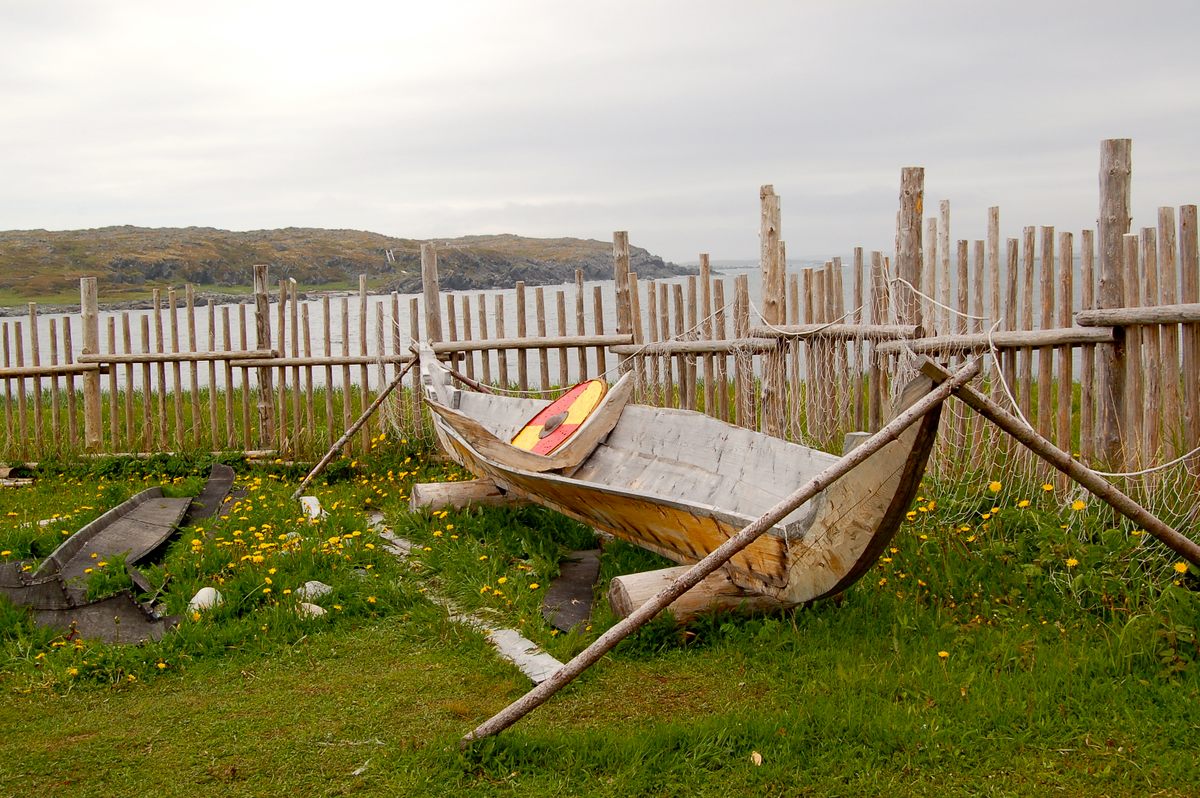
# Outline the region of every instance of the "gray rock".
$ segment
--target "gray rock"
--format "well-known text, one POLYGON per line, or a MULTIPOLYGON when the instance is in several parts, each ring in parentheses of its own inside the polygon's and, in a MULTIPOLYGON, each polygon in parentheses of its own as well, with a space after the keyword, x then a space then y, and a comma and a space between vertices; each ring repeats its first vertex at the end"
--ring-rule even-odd
POLYGON ((303 618, 318 618, 323 616, 327 613, 322 607, 308 602, 302 602, 297 605, 296 611, 299 616, 303 618))
POLYGON ((302 601, 310 601, 319 599, 327 595, 332 592, 332 587, 324 583, 317 580, 310 580, 294 592, 296 597, 302 601))

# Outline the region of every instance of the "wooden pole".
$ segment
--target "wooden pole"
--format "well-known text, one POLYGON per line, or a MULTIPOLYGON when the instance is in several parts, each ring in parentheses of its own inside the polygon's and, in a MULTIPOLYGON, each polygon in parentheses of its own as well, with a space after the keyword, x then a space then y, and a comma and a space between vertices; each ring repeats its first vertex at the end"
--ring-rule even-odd
MULTIPOLYGON (((1125 471, 1141 462, 1143 404, 1145 400, 1142 340, 1144 330, 1139 326, 1132 326, 1125 329, 1125 369, 1124 414, 1121 425, 1125 471)), ((1125 308, 1135 308, 1141 305, 1141 287, 1139 253, 1139 239, 1137 234, 1130 233, 1123 236, 1123 265, 1124 303, 1125 308)))
MULTIPOLYGON (((1054 228, 1044 225, 1041 229, 1042 234, 1040 268, 1040 300, 1041 304, 1040 329, 1051 329, 1054 323, 1055 293, 1054 228)), ((1047 439, 1052 436, 1054 427, 1053 396, 1054 348, 1044 347, 1038 350, 1037 423, 1038 432, 1047 439)))
MULTIPOLYGON (((1073 368, 1073 347, 1065 346, 1058 350, 1058 360, 1057 379, 1058 383, 1057 402, 1057 438, 1059 446, 1064 449, 1070 451, 1072 447, 1072 422, 1073 368)), ((1072 322, 1074 251, 1073 236, 1070 232, 1061 232, 1058 239, 1059 271, 1058 277, 1060 282, 1057 322, 1060 328, 1069 327, 1072 322)))
MULTIPOLYGON (((535 288, 535 323, 538 337, 543 339, 547 338, 547 325, 544 290, 541 285, 535 288)), ((539 389, 543 395, 548 393, 550 386, 548 349, 541 346, 538 350, 539 378, 539 389)))
MULTIPOLYGON (((1080 387, 1080 428, 1079 451, 1082 462, 1090 464, 1095 450, 1095 357, 1096 347, 1086 345, 1081 348, 1080 387)), ((1082 230, 1080 239, 1081 283, 1080 290, 1081 308, 1085 310, 1092 309, 1095 303, 1094 244, 1094 230, 1082 230)))
MULTIPOLYGON (((1180 451, 1180 405, 1179 334, 1180 328, 1176 325, 1166 325, 1160 330, 1163 393, 1162 398, 1162 422, 1165 448, 1164 460, 1174 459, 1180 451)), ((1179 277, 1177 263, 1177 241, 1174 208, 1161 206, 1158 211, 1157 261, 1160 272, 1160 295, 1155 304, 1171 305, 1177 303, 1179 296, 1179 277)))
MULTIPOLYGON (((515 287, 516 335, 518 339, 525 339, 527 335, 527 322, 526 289, 524 281, 517 281, 515 287)), ((518 375, 517 380, 517 387, 522 392, 528 392, 528 352, 524 349, 519 349, 516 354, 518 375)))
MULTIPOLYGON (((729 392, 727 376, 728 370, 728 358, 722 354, 715 362, 715 378, 717 385, 717 416, 724 421, 730 421, 730 413, 729 392)), ((713 282, 713 298, 714 302, 713 323, 713 340, 726 340, 727 332, 725 305, 724 280, 716 278, 713 282)))
MULTIPOLYGON (((621 334, 632 334, 632 317, 629 280, 630 266, 630 255, 628 231, 614 231, 613 236, 613 262, 615 291, 617 332, 621 334)), ((629 368, 629 357, 622 357, 618 359, 619 373, 624 374, 629 368)))
MULTIPOLYGON (((100 351, 97 280, 93 277, 85 277, 80 279, 81 307, 83 330, 82 354, 99 355, 100 351)), ((102 429, 100 387, 100 376, 97 372, 86 372, 83 376, 85 445, 89 449, 94 450, 99 448, 102 442, 102 429)))
MULTIPOLYGON (((1123 305, 1125 293, 1122 264, 1123 248, 1122 238, 1130 229, 1131 139, 1110 139, 1102 142, 1099 178, 1099 289, 1098 304, 1100 308, 1117 308, 1123 305)), ((1097 454, 1103 462, 1119 471, 1122 464, 1122 446, 1121 431, 1125 418, 1125 343, 1119 339, 1112 346, 1098 346, 1097 379, 1097 454)))
POLYGON ((645 625, 671 603, 707 577, 756 540, 792 511, 820 493, 896 438, 909 426, 939 405, 955 389, 964 385, 979 372, 979 362, 973 360, 948 380, 920 399, 849 453, 829 466, 699 561, 660 592, 607 631, 550 677, 462 738, 460 746, 465 747, 474 741, 503 731, 545 702, 633 632, 645 625))
MULTIPOLYGON (((1142 326, 1140 333, 1145 365, 1144 372, 1145 399, 1141 415, 1142 425, 1143 461, 1148 464, 1158 462, 1157 457, 1160 445, 1162 398, 1162 386, 1161 375, 1164 368, 1160 358, 1159 329, 1157 325, 1142 326)), ((1159 273, 1157 259, 1157 229, 1152 227, 1142 228, 1139 242, 1141 271, 1139 282, 1142 294, 1140 305, 1153 306, 1159 304, 1159 273)))
MULTIPOLYGON (((268 266, 264 264, 255 264, 254 269, 256 349, 271 349, 271 335, 269 311, 269 297, 268 266)), ((260 367, 258 371, 258 393, 257 406, 260 436, 259 438, 260 448, 271 448, 274 444, 274 396, 272 370, 268 367, 260 367)))
POLYGON ((921 224, 923 208, 924 172, 923 167, 904 167, 901 174, 900 202, 897 259, 897 276, 906 283, 897 284, 895 292, 895 310, 899 324, 921 324, 921 313, 920 304, 912 289, 921 290, 921 243, 922 237, 921 224))
MULTIPOLYGON (((1037 433, 1013 415, 968 385, 962 385, 954 390, 954 394, 969 406, 1024 445, 1048 463, 1077 482, 1141 528, 1153 535, 1175 552, 1200 569, 1200 545, 1187 538, 1156 517, 1095 472, 1080 463, 1037 433)), ((927 361, 922 370, 933 379, 940 381, 950 378, 949 373, 931 361, 927 361)))
POLYGON ((439 280, 436 250, 433 244, 423 243, 421 247, 421 260, 425 321, 425 333, 426 341, 430 343, 442 341, 442 329, 439 304, 439 280))
MULTIPOLYGON (((705 340, 713 340, 713 302, 710 257, 708 253, 699 254, 700 274, 701 308, 702 318, 699 336, 705 340)), ((717 416, 714 355, 708 354, 703 357, 704 404, 706 415, 717 416)))
MULTIPOLYGON (((1183 327, 1182 354, 1182 369, 1184 396, 1183 413, 1185 436, 1181 449, 1189 450, 1200 443, 1200 324, 1188 324, 1183 327)), ((1200 303, 1200 254, 1198 250, 1197 205, 1184 205, 1179 210, 1179 267, 1181 274, 1181 301, 1185 303, 1200 303)))

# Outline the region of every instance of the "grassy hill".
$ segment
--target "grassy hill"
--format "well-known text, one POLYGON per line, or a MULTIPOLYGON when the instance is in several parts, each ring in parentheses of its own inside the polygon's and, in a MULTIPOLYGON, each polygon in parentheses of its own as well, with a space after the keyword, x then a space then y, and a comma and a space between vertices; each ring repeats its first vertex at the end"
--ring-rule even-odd
MULTIPOLYGON (((412 292, 420 290, 420 240, 391 237, 365 231, 298 228, 238 232, 208 228, 151 228, 120 226, 74 231, 0 231, 0 305, 27 301, 78 302, 78 278, 91 275, 99 279, 102 300, 131 299, 146 295, 155 287, 192 283, 217 290, 246 290, 251 284, 253 263, 269 263, 274 278, 293 278, 305 288, 338 288, 356 284, 358 274, 367 274, 373 289, 412 292)), ((549 284, 572 280, 575 268, 581 268, 589 279, 612 277, 611 242, 570 238, 540 239, 506 235, 437 239, 441 285, 448 289, 510 287, 519 279, 531 284, 549 284)), ((668 276, 688 271, 638 248, 632 248, 633 269, 642 277, 668 276)))

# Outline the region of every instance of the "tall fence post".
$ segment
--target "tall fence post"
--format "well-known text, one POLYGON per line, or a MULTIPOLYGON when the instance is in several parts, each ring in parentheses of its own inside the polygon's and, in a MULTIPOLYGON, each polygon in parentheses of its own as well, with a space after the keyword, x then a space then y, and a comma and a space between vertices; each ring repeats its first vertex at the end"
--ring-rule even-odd
MULTIPOLYGON (((1100 198, 1098 226, 1099 248, 1099 280, 1098 305, 1102 309, 1123 307, 1125 294, 1122 263, 1123 237, 1130 229, 1131 139, 1109 139, 1102 142, 1099 181, 1100 198)), ((1118 339, 1113 343, 1098 346, 1097 369, 1097 422, 1095 448, 1098 457, 1111 467, 1122 463, 1122 423, 1125 417, 1125 347, 1118 328, 1118 339)))
MULTIPOLYGON (((100 342, 98 312, 98 290, 96 277, 85 277, 80 279, 81 311, 83 328, 82 355, 96 355, 100 353, 100 342)), ((91 370, 83 374, 85 446, 93 450, 98 449, 102 442, 102 420, 99 371, 91 370)), ((37 331, 36 326, 31 333, 36 337, 37 331)))
POLYGON ((897 323, 907 325, 921 325, 921 310, 919 301, 913 289, 921 290, 921 267, 924 167, 904 167, 901 174, 900 203, 897 248, 897 276, 905 282, 898 285, 895 293, 897 323))
MULTIPOLYGON (((760 236, 762 281, 761 294, 763 321, 769 325, 781 325, 786 322, 785 297, 786 286, 785 269, 782 256, 780 201, 771 184, 760 187, 760 205, 761 209, 760 236)), ((764 358, 764 369, 762 385, 763 429, 769 435, 781 437, 784 431, 784 406, 783 397, 784 373, 784 339, 777 339, 775 349, 764 358)))
POLYGON ((433 244, 424 242, 421 246, 421 256, 423 299, 425 318, 425 335, 427 342, 431 344, 442 340, 442 330, 439 297, 440 293, 436 250, 433 244))
MULTIPOLYGON (((256 349, 271 350, 271 336, 269 302, 269 267, 265 264, 257 264, 253 266, 254 274, 255 315, 256 331, 256 349)), ((272 369, 268 367, 261 367, 257 369, 258 385, 257 407, 260 433, 260 446, 270 449, 275 439, 274 409, 274 393, 272 369)))
MULTIPOLYGON (((630 290, 630 255, 628 231, 614 231, 613 236, 613 260, 617 322, 617 334, 632 335, 633 323, 630 290)), ((630 356, 621 356, 619 360, 619 371, 622 375, 629 370, 630 356)))

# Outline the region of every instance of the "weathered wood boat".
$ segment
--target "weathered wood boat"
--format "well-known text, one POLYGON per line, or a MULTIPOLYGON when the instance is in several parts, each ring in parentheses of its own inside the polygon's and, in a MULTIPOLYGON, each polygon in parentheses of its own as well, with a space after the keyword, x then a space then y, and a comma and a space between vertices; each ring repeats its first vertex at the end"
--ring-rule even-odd
MULTIPOLYGON (((420 351, 423 391, 441 444, 452 460, 511 494, 546 506, 685 565, 696 562, 783 499, 798 486, 837 460, 838 456, 734 426, 697 412, 629 404, 630 375, 622 378, 564 446, 547 456, 536 455, 508 443, 548 402, 459 389, 450 372, 427 346, 420 351)), ((732 559, 719 572, 731 590, 759 605, 791 606, 838 594, 855 581, 872 565, 895 534, 916 491, 936 435, 939 413, 935 409, 837 483, 794 511, 732 559)), ((931 390, 932 381, 921 376, 903 390, 896 412, 931 390)))

